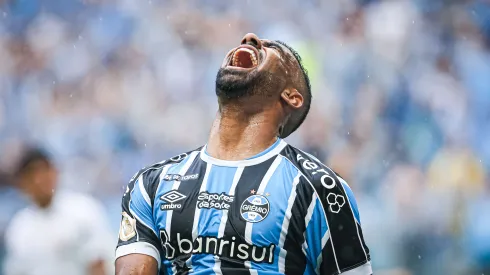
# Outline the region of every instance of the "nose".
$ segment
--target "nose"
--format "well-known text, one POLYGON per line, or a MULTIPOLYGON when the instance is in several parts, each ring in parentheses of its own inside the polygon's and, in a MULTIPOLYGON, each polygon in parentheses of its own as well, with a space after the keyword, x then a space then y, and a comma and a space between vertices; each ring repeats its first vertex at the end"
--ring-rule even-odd
POLYGON ((248 44, 253 46, 257 48, 257 49, 261 49, 262 47, 262 43, 258 36, 253 33, 247 33, 243 38, 241 42, 241 44, 248 44))

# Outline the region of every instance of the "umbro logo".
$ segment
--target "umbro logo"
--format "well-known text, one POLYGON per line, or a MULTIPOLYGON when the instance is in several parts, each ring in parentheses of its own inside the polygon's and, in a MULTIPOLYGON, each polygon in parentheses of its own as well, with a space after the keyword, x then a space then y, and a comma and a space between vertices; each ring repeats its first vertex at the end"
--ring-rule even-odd
POLYGON ((159 198, 169 203, 174 203, 183 199, 187 197, 186 196, 174 190, 171 191, 166 193, 159 198))
POLYGON ((176 203, 186 198, 187 196, 182 194, 175 190, 172 190, 162 195, 160 198, 163 202, 160 207, 161 210, 170 210, 179 209, 183 207, 180 203, 176 203))

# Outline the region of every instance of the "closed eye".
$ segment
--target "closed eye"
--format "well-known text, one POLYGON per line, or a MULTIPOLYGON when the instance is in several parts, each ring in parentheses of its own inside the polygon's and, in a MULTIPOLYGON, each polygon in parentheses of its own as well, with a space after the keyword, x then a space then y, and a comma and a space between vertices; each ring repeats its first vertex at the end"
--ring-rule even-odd
POLYGON ((268 47, 274 49, 279 52, 282 50, 279 46, 273 44, 269 44, 268 47))
POLYGON ((265 46, 272 49, 276 51, 279 56, 283 56, 284 53, 282 48, 278 45, 271 43, 269 43, 265 46))

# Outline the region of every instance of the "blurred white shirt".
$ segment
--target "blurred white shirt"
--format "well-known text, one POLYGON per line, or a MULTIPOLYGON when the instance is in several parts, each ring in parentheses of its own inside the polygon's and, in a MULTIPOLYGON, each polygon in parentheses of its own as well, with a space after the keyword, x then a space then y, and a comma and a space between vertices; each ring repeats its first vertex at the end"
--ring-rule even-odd
POLYGON ((90 264, 98 260, 108 260, 112 255, 112 239, 102 207, 99 203, 89 196, 68 192, 59 192, 55 196, 51 206, 45 210, 32 206, 22 210, 15 215, 8 228, 5 235, 7 254, 5 265, 5 275, 86 275, 90 264))

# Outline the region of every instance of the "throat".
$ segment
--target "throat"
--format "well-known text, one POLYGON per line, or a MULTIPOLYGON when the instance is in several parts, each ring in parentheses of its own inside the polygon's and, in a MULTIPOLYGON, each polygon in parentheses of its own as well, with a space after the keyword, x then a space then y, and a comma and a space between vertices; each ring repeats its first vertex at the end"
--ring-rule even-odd
POLYGON ((277 141, 278 137, 278 132, 277 125, 274 119, 265 115, 252 116, 247 119, 241 119, 236 116, 230 117, 219 114, 213 124, 207 146, 207 153, 212 157, 223 160, 236 161, 251 158, 267 149, 277 141))

